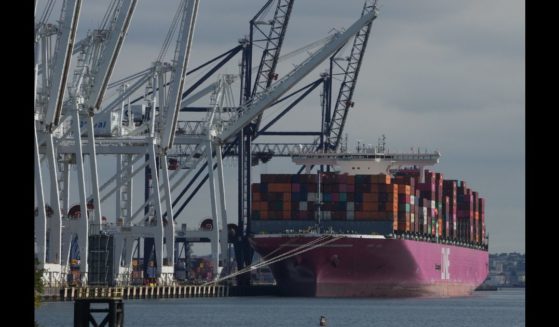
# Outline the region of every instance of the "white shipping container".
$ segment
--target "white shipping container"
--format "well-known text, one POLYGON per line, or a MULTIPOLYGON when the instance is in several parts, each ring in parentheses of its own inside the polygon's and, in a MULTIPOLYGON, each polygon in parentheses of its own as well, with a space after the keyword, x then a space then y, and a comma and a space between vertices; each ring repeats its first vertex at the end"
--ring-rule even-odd
POLYGON ((331 211, 323 211, 322 214, 322 219, 327 220, 331 220, 331 211))
MULTIPOLYGON (((100 114, 94 116, 94 132, 95 136, 109 136, 118 135, 121 128, 120 116, 120 112, 110 112, 106 113, 100 114)), ((80 127, 82 131, 87 128, 88 121, 84 119, 85 120, 80 120, 80 127)), ((83 135, 87 135, 87 131, 85 131, 83 135)))
POLYGON ((355 216, 354 218, 354 211, 349 211, 349 209, 346 213, 346 219, 349 220, 354 220, 355 216))
POLYGON ((306 201, 303 201, 299 202, 299 210, 302 211, 307 211, 308 209, 307 203, 306 201))
POLYGON ((353 211, 355 210, 354 203, 355 202, 347 202, 347 210, 350 211, 350 210, 353 211))

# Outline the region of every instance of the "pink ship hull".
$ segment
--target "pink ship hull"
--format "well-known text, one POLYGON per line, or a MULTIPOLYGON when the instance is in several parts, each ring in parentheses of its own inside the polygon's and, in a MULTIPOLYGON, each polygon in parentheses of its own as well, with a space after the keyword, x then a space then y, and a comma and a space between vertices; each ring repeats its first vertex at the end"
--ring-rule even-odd
MULTIPOLYGON (((488 272, 488 251, 445 244, 411 240, 394 239, 362 238, 357 235, 351 235, 278 262, 271 265, 272 272, 284 296, 335 297, 448 297, 469 295, 486 279, 488 272)), ((317 238, 318 236, 260 235, 250 239, 254 249, 263 257, 271 253, 268 259, 294 249, 317 238)))

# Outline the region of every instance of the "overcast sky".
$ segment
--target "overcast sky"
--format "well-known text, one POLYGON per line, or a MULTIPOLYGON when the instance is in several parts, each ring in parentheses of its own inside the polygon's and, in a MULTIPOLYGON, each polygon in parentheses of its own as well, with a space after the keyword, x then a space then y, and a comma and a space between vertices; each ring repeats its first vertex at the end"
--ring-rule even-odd
MULTIPOLYGON (((380 13, 374 23, 354 95, 355 107, 351 109, 346 125, 350 147, 358 141, 375 144, 382 134, 386 134, 388 147, 393 151, 420 147, 440 151, 442 155, 440 163, 435 169, 449 179, 463 179, 487 201, 486 214, 487 231, 490 237, 490 252, 524 252, 525 246, 525 64, 524 2, 519 0, 481 0, 465 1, 443 0, 386 0, 380 2, 380 13)), ((265 2, 253 0, 201 0, 189 68, 194 67, 238 44, 238 39, 248 34, 249 21, 265 2)), ((157 56, 178 2, 174 0, 144 0, 139 2, 113 76, 114 80, 146 68, 157 56)), ((286 53, 328 35, 333 30, 348 27, 360 16, 363 0, 296 0, 294 6, 282 53, 286 53)), ((320 100, 318 89, 281 122, 276 130, 319 130, 320 100)), ((83 37, 87 30, 98 25, 108 1, 88 1, 83 4, 78 36, 83 37)), ((196 202, 178 218, 178 223, 197 224, 203 217, 211 214, 206 194, 203 190, 196 202)), ((254 169, 254 174, 265 173, 295 172, 297 168, 284 159, 274 159, 271 163, 254 169)), ((230 191, 227 197, 230 222, 236 222, 236 190, 233 164, 229 163, 230 176, 225 180, 230 191)), ((278 70, 280 77, 292 69, 295 62, 282 62, 278 70)), ((327 67, 322 65, 309 75, 304 81, 315 80, 327 67)), ((219 73, 238 73, 238 58, 234 62, 219 73)), ((114 161, 106 160, 102 165, 103 169, 114 171, 114 161)), ((300 61, 305 58, 305 54, 291 60, 300 61)), ((115 209, 104 209, 111 216, 115 209)), ((266 118, 281 109, 266 113, 266 118)))

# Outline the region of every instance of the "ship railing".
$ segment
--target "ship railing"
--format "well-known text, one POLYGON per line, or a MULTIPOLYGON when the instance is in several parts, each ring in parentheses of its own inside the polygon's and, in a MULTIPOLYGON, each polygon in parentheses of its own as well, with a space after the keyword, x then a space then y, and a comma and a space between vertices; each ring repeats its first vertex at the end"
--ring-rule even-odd
POLYGON ((310 153, 293 152, 292 157, 294 160, 299 159, 313 159, 322 160, 327 159, 344 160, 367 159, 387 159, 399 161, 403 161, 418 162, 418 161, 435 162, 441 157, 437 154, 349 154, 327 153, 320 153, 316 152, 310 153))
POLYGON ((402 239, 410 239, 420 241, 436 243, 447 244, 475 249, 487 250, 489 245, 481 243, 469 242, 464 240, 460 240, 452 238, 440 237, 435 237, 434 235, 421 233, 409 232, 395 231, 386 236, 387 238, 402 239))

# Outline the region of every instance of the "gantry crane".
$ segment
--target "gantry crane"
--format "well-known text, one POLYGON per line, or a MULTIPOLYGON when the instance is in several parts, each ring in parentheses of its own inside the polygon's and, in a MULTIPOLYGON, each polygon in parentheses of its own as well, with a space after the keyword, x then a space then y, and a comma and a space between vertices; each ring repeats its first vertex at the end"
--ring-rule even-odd
MULTIPOLYGON (((129 24, 136 2, 132 0, 115 0, 107 13, 102 29, 91 33, 73 48, 72 31, 62 32, 44 27, 45 34, 68 33, 69 46, 64 53, 69 57, 73 53, 78 57, 77 66, 66 99, 63 92, 58 100, 61 104, 58 113, 43 108, 57 108, 42 90, 54 83, 46 82, 36 91, 35 166, 37 177, 37 225, 43 224, 43 229, 37 229, 38 242, 44 244, 48 211, 41 171, 41 161, 47 161, 51 180, 51 188, 60 187, 59 191, 51 191, 51 204, 60 206, 53 211, 64 215, 64 240, 60 258, 62 263, 67 257, 74 234, 78 236, 84 282, 87 282, 87 270, 88 237, 91 233, 108 232, 107 227, 103 227, 101 205, 115 193, 118 200, 117 219, 123 218, 122 225, 114 231, 115 253, 113 264, 117 278, 128 276, 134 241, 139 237, 152 240, 156 255, 157 274, 161 281, 168 281, 173 271, 174 221, 176 201, 171 195, 194 171, 195 167, 206 164, 210 182, 211 206, 215 229, 209 232, 191 232, 190 237, 213 238, 212 249, 214 260, 219 260, 227 240, 227 216, 224 198, 222 155, 226 153, 251 153, 242 149, 245 144, 239 134, 248 130, 245 139, 250 141, 258 135, 256 129, 246 130, 249 126, 255 126, 263 111, 281 100, 284 95, 313 70, 337 51, 375 17, 374 13, 365 14, 345 31, 336 33, 326 41, 322 47, 280 80, 275 81, 275 67, 285 31, 292 2, 278 1, 275 15, 284 15, 271 25, 269 48, 261 60, 261 69, 254 85, 244 84, 245 95, 240 106, 235 108, 223 108, 220 100, 231 81, 222 80, 199 92, 193 92, 212 74, 208 74, 185 90, 184 82, 199 0, 183 0, 177 14, 180 22, 174 59, 171 64, 157 60, 155 65, 134 75, 136 81, 131 85, 121 89, 119 98, 107 104, 103 102, 109 79, 129 24), (188 110, 184 105, 205 92, 214 92, 213 101, 204 122, 193 128, 192 134, 179 133, 178 111, 188 110), (151 188, 146 200, 135 212, 132 203, 132 180, 147 167, 151 170, 151 188), (189 169, 167 171, 168 155, 179 145, 189 146, 191 155, 198 157, 189 169), (147 84, 143 98, 147 103, 144 120, 140 126, 132 126, 132 108, 122 103, 147 84), (99 183, 96 155, 117 155, 117 172, 109 180, 99 183), (119 129, 106 135, 97 135, 94 126, 104 113, 120 113, 119 129), (68 168, 77 165, 80 204, 73 211, 69 207, 69 181, 68 168), (123 129, 122 122, 125 110, 128 116, 128 129, 123 129), (85 170, 84 155, 90 155, 89 172, 85 170), (75 220, 65 218, 71 212, 83 216, 75 220), (86 191, 86 175, 91 179, 91 191, 86 191), (228 114, 227 119, 218 119, 219 112, 228 114), (46 134, 53 138, 51 149, 46 134), (82 121, 88 126, 82 131, 82 121), (62 174, 60 179, 56 174, 58 169, 62 174), (45 120, 48 112, 52 120, 45 120), (138 220, 146 224, 137 225, 138 220), (164 262, 164 251, 168 261, 164 262), (212 175, 217 168, 217 176, 212 175)), ((62 13, 71 19, 61 20, 65 25, 77 27, 80 1, 65 1, 62 13)), ((236 53, 244 53, 242 44, 213 60, 222 60, 212 69, 213 73, 236 53)), ((41 73, 49 63, 42 64, 36 64, 37 79, 49 80, 51 72, 41 73)), ((60 69, 62 84, 68 79, 68 70, 60 69)), ((245 155, 247 170, 250 174, 250 155, 245 155)), ((301 90, 306 91, 319 85, 314 82, 301 90)), ((248 182, 241 182, 243 189, 249 192, 248 182)), ((68 58, 61 60, 57 51, 56 61, 68 62, 68 58)), ((242 81, 250 81, 250 77, 243 75, 242 81)))
POLYGON ((49 278, 60 279, 62 272, 61 235, 62 219, 59 199, 58 180, 56 162, 56 155, 52 131, 59 121, 67 76, 70 64, 70 56, 75 38, 81 2, 80 0, 68 0, 63 2, 59 21, 57 25, 46 23, 53 6, 53 1, 49 2, 41 19, 36 26, 35 51, 35 113, 34 136, 35 156, 36 194, 38 209, 35 219, 36 238, 38 250, 38 259, 49 278), (48 163, 51 199, 50 200, 54 208, 52 215, 47 219, 46 210, 45 191, 43 187, 43 177, 41 171, 41 163, 39 148, 42 143, 46 143, 45 157, 48 163), (51 231, 50 236, 49 259, 47 262, 46 244, 47 230, 51 231), (50 44, 55 37, 54 55, 50 51, 50 44), (39 81, 38 75, 42 75, 39 81))

